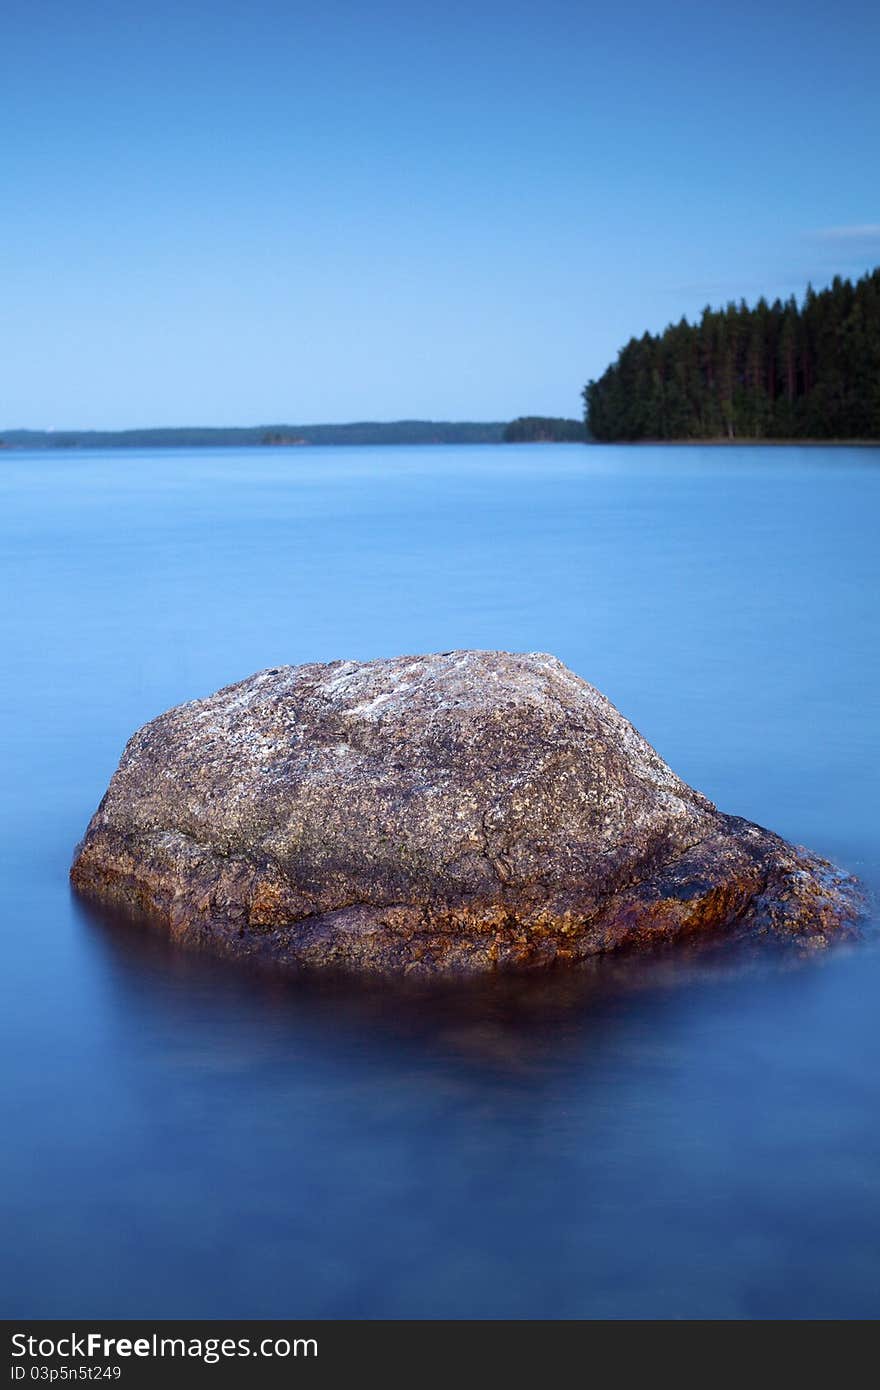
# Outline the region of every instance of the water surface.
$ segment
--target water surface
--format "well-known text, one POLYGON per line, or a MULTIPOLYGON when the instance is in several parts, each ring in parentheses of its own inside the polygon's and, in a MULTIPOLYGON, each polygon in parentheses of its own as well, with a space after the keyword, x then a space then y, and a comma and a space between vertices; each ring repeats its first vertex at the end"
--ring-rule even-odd
POLYGON ((875 889, 880 881, 876 794, 880 759, 877 530, 880 454, 872 449, 457 447, 4 454, 0 459, 0 582, 3 592, 0 727, 5 793, 0 855, 4 932, 3 1078, 10 1103, 0 1188, 7 1234, 2 1311, 15 1317, 398 1317, 421 1316, 871 1317, 880 1312, 880 954, 875 939, 805 959, 711 947, 531 979, 421 991, 285 981, 175 951, 156 936, 82 911, 66 886, 70 856, 132 730, 163 709, 272 664, 472 647, 551 651, 606 692, 682 775, 719 803, 833 857, 875 889))

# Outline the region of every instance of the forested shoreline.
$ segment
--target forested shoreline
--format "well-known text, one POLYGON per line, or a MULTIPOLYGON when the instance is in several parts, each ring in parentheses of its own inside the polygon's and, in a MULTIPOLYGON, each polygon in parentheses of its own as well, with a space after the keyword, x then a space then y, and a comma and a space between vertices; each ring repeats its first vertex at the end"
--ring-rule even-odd
POLYGON ((75 430, 0 430, 0 447, 35 449, 172 448, 334 445, 370 445, 454 443, 502 443, 505 426, 503 422, 402 421, 304 425, 279 424, 248 427, 219 427, 145 428, 116 431, 75 430))
POLYGON ((596 441, 679 440, 880 440, 880 267, 854 283, 836 276, 830 287, 817 293, 809 286, 801 302, 761 299, 751 308, 743 301, 715 311, 707 306, 697 324, 684 318, 661 333, 631 339, 599 379, 589 382, 583 392, 588 430, 596 441))
POLYGON ((510 443, 562 443, 587 442, 587 433, 584 421, 560 417, 530 416, 522 416, 511 422, 504 431, 503 442, 510 443))
POLYGON ((721 309, 705 308, 697 323, 684 318, 660 332, 631 338, 604 373, 584 386, 584 420, 524 415, 508 423, 409 420, 308 425, 267 425, 251 427, 146 428, 117 431, 0 429, 0 448, 39 449, 418 444, 562 442, 871 442, 880 441, 880 271, 878 267, 855 282, 839 277, 818 293, 808 286, 802 299, 730 303, 721 309))

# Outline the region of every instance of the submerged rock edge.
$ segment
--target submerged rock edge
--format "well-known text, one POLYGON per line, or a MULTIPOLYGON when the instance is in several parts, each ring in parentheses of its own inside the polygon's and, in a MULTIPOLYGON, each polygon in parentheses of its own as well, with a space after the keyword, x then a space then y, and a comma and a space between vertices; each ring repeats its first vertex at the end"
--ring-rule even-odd
POLYGON ((826 861, 745 820, 725 815, 681 781, 600 693, 545 654, 452 652, 434 656, 273 669, 162 715, 135 733, 76 853, 70 876, 75 889, 87 897, 150 916, 182 944, 299 967, 423 974, 475 973, 572 963, 599 953, 731 929, 794 939, 813 948, 855 931, 862 905, 857 884, 826 861))

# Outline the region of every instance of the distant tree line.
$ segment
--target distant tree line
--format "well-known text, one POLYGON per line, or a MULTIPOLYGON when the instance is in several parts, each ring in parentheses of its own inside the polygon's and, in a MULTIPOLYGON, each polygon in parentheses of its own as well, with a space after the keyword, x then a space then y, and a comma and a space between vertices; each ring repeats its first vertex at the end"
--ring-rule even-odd
POLYGON ((347 424, 289 425, 268 425, 253 427, 228 427, 147 428, 118 431, 58 431, 12 430, 0 432, 0 446, 35 449, 205 447, 224 447, 296 445, 363 445, 457 443, 501 443, 505 425, 501 422, 445 422, 405 420, 390 422, 362 422, 347 424))
POLYGON ((586 425, 580 420, 551 417, 540 417, 529 416, 517 418, 504 429, 503 440, 508 443, 533 442, 584 442, 587 437, 586 425))
POLYGON ((631 339, 599 380, 590 381, 583 392, 589 430, 596 440, 753 439, 880 439, 880 268, 854 283, 837 276, 829 288, 817 293, 809 286, 802 302, 760 299, 752 309, 743 301, 719 310, 706 309, 695 325, 683 318, 660 334, 631 339))

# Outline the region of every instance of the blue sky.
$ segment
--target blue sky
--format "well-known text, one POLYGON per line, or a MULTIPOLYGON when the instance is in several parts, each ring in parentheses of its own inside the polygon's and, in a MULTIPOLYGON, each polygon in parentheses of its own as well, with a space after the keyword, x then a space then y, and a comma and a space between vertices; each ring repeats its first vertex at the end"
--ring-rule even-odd
POLYGON ((6 0, 0 21, 0 244, 3 369, 0 375, 0 426, 46 428, 411 418, 504 419, 520 413, 580 414, 580 387, 607 364, 627 337, 730 298, 785 295, 880 263, 880 198, 878 193, 880 9, 874 2, 800 3, 529 3, 318 0, 156 0, 149 6, 97 0, 6 0))

